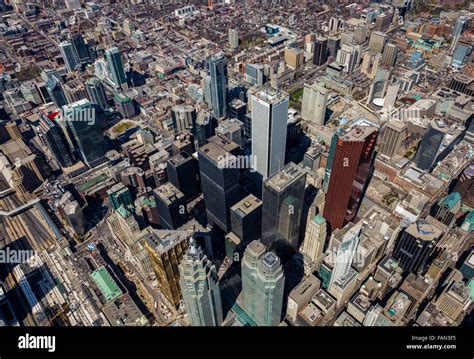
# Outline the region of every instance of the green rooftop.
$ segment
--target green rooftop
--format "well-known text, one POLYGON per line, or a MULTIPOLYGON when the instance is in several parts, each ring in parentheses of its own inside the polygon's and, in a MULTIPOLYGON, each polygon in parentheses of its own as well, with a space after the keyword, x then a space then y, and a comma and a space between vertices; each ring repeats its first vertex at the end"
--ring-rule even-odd
POLYGON ((105 267, 103 266, 92 272, 91 276, 94 282, 99 289, 106 300, 106 302, 109 302, 122 294, 122 292, 105 267))
POLYGON ((318 214, 319 215, 314 216, 312 220, 316 223, 316 224, 321 225, 326 223, 326 221, 323 216, 322 216, 318 214))
POLYGON ((152 198, 146 198, 143 200, 143 204, 149 207, 154 208, 157 206, 156 201, 152 198))
POLYGON ((441 204, 444 206, 448 207, 449 209, 453 209, 456 204, 461 200, 461 197, 459 193, 457 192, 452 192, 443 199, 441 204))
POLYGON ((285 198, 284 202, 288 205, 292 205, 296 204, 298 200, 297 199, 296 197, 289 195, 289 196, 285 198))
POLYGON ((474 223, 474 211, 469 211, 471 212, 467 215, 465 220, 471 222, 469 223, 474 223))
POLYGON ((470 296, 472 301, 473 300, 474 302, 474 281, 472 278, 468 283, 468 287, 470 291, 470 296))
POLYGON ((130 102, 131 100, 127 95, 120 93, 118 94, 116 94, 114 98, 115 98, 115 100, 122 104, 124 104, 130 102))
POLYGON ((108 177, 106 174, 102 174, 102 175, 95 177, 90 180, 85 182, 77 187, 79 192, 83 192, 87 190, 97 184, 106 180, 108 177))
POLYGON ((128 218, 131 214, 131 212, 123 205, 121 205, 117 210, 122 217, 124 218, 128 218))

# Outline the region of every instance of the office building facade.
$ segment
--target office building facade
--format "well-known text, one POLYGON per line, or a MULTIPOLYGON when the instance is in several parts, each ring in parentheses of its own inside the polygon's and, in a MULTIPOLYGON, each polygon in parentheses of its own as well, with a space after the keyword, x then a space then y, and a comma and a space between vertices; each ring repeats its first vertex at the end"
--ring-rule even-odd
POLYGON ((253 319, 258 326, 275 326, 279 324, 281 320, 282 312, 284 285, 284 275, 282 266, 279 259, 274 253, 266 251, 265 245, 258 241, 254 241, 248 245, 243 257, 242 264, 242 285, 243 307, 244 311, 253 319))
POLYGON ((403 230, 395 245, 393 257, 398 260, 400 265, 403 269, 417 274, 423 272, 426 267, 428 259, 435 249, 436 244, 443 234, 443 232, 438 228, 425 219, 421 219, 414 223, 410 224, 407 228, 403 230))
POLYGON ((101 114, 96 105, 86 99, 84 99, 63 107, 64 119, 71 134, 74 145, 80 157, 90 168, 104 161, 106 151, 107 147, 101 125, 101 121, 99 117, 101 114))
POLYGON ((326 199, 324 211, 324 216, 329 224, 331 232, 338 228, 342 228, 345 224, 353 219, 357 212, 365 189, 373 170, 373 154, 378 131, 374 126, 360 126, 352 129, 344 135, 340 136, 337 134, 333 137, 326 169, 325 183, 326 193, 326 199))
POLYGON ((317 37, 314 43, 313 64, 317 66, 321 66, 325 64, 327 60, 328 54, 327 56, 328 50, 328 41, 326 38, 322 37, 317 37))
POLYGON ((117 47, 112 47, 105 51, 105 55, 107 62, 108 70, 111 76, 111 79, 116 87, 117 88, 122 88, 127 82, 127 80, 123 65, 121 54, 117 47))
POLYGON ((446 125, 441 119, 436 119, 431 121, 426 132, 421 141, 418 149, 414 157, 414 162, 418 168, 426 171, 430 171, 435 164, 436 159, 440 148, 448 129, 446 125))
POLYGON ((211 100, 213 115, 217 118, 221 118, 227 116, 227 90, 228 84, 227 65, 227 61, 224 55, 220 54, 210 59, 209 63, 210 79, 210 90, 211 100))
POLYGON ((231 230, 240 240, 244 247, 245 246, 253 241, 261 238, 262 212, 262 201, 253 195, 252 193, 231 207, 230 213, 231 223, 231 230))
POLYGON ((264 181, 263 192, 262 225, 262 243, 266 245, 269 250, 274 250, 281 258, 285 258, 290 254, 296 251, 298 246, 304 198, 306 175, 303 169, 291 162, 279 171, 264 181))
POLYGON ((188 247, 179 266, 180 279, 179 281, 184 303, 189 320, 192 326, 221 326, 223 319, 222 307, 219 283, 215 266, 210 262, 194 239, 191 239, 188 247))
POLYGON ((325 118, 327 101, 328 95, 330 91, 325 86, 323 83, 316 83, 311 85, 305 84, 303 95, 302 110, 301 114, 304 119, 310 122, 319 126, 323 126, 325 122, 325 118))
POLYGON ((239 173, 239 169, 232 165, 237 160, 235 156, 240 152, 240 147, 236 144, 225 137, 217 136, 213 136, 206 145, 202 146, 198 151, 199 166, 202 188, 208 221, 211 225, 216 226, 226 233, 230 230, 230 208, 240 200, 239 173))
POLYGON ((100 80, 96 77, 92 77, 87 80, 85 85, 87 94, 90 101, 99 106, 103 111, 109 107, 104 87, 100 80))
POLYGON ((400 121, 395 120, 391 120, 384 124, 383 132, 379 146, 378 151, 380 154, 390 159, 392 159, 398 152, 400 148, 406 132, 407 125, 400 121))
POLYGON ((289 97, 286 93, 266 87, 261 89, 252 96, 252 155, 256 160, 256 170, 260 175, 263 180, 275 173, 284 166, 285 156, 285 147, 287 131, 289 97))

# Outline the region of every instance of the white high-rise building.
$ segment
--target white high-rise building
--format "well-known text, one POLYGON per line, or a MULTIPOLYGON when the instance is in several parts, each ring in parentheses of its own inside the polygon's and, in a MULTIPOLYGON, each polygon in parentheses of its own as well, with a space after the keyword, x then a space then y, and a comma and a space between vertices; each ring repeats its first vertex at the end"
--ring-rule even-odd
POLYGON ((229 39, 228 39, 230 47, 234 49, 237 49, 239 46, 239 40, 238 31, 235 29, 229 29, 228 35, 229 39))
POLYGON ((316 263, 318 269, 322 262, 324 254, 323 253, 327 231, 327 225, 325 219, 320 215, 316 215, 309 221, 306 229, 305 236, 302 246, 301 251, 304 255, 311 259, 311 261, 316 263))
POLYGON ((329 31, 331 34, 335 34, 336 33, 340 30, 342 22, 341 19, 337 18, 331 17, 329 21, 329 31))
POLYGON ((361 229, 361 222, 350 229, 344 236, 337 253, 334 266, 332 273, 330 282, 330 286, 336 281, 346 276, 350 269, 354 258, 359 241, 359 236, 361 229))
POLYGON ((304 119, 320 126, 324 125, 325 114, 326 112, 327 98, 330 91, 325 86, 323 83, 316 83, 311 85, 305 84, 303 95, 302 110, 301 114, 303 119, 304 119))
POLYGON ((263 180, 280 170, 285 165, 285 157, 288 114, 289 96, 287 93, 268 87, 264 87, 252 95, 252 155, 256 164, 256 171, 261 175, 263 180))
POLYGON ((343 44, 337 53, 336 61, 341 64, 345 65, 344 72, 348 73, 352 73, 356 68, 359 64, 361 55, 361 51, 360 46, 356 46, 347 44, 343 44))

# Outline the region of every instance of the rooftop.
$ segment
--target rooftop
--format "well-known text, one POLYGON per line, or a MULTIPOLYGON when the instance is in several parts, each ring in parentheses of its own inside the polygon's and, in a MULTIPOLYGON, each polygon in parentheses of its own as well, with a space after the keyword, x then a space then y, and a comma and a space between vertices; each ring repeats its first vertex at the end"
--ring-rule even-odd
POLYGON ((270 187, 276 189, 277 191, 281 191, 299 178, 305 175, 305 171, 294 163, 290 162, 284 167, 279 171, 266 179, 264 183, 266 187, 270 187))
POLYGON ((246 215, 252 212, 256 209, 262 206, 262 201, 253 195, 253 194, 249 194, 249 195, 231 207, 231 211, 236 212, 239 214, 246 215))
POLYGON ((91 274, 92 279, 101 292, 107 302, 111 301, 122 294, 122 292, 105 267, 102 266, 93 272, 91 274))

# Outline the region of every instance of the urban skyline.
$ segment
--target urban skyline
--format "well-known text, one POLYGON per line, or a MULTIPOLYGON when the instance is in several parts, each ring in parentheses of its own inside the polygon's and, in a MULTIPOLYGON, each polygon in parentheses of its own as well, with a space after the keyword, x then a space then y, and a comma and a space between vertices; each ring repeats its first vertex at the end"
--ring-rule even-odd
MULTIPOLYGON (((163 1, 0 0, 0 275, 0 322, 2 326, 79 327, 339 327, 473 327, 474 289, 474 6, 463 1, 382 1, 361 3, 293 0, 255 3, 247 0, 163 1), (15 261, 9 259, 14 252, 34 254, 15 261)), ((202 346, 219 344, 213 337, 202 346)))

